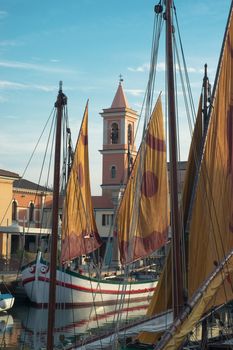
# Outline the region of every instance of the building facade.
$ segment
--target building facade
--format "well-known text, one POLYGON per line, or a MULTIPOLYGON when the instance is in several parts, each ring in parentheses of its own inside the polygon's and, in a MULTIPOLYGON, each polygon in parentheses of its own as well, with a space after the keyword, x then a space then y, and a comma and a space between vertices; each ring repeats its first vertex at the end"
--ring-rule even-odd
POLYGON ((35 253, 38 247, 38 243, 39 237, 48 236, 47 229, 43 230, 47 225, 48 220, 51 220, 51 211, 52 191, 42 186, 40 186, 30 181, 20 178, 18 174, 8 171, 0 169, 0 238, 0 259, 4 259, 7 261, 13 257, 18 261, 23 250, 30 252, 35 253))

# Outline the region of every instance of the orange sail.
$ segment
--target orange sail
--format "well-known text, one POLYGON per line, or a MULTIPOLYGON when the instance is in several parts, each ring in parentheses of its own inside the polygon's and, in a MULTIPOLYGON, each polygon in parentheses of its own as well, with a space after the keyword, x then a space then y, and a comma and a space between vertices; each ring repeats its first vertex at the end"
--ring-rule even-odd
POLYGON ((165 244, 167 240, 169 222, 168 199, 168 188, 166 158, 166 148, 163 127, 163 118, 161 100, 159 97, 151 117, 146 134, 139 151, 118 212, 117 219, 117 228, 119 247, 121 258, 121 263, 126 264, 132 262, 140 258, 147 256, 165 244))
POLYGON ((64 201, 62 230, 62 244, 61 259, 63 263, 73 259, 83 254, 87 254, 95 250, 101 245, 101 241, 97 229, 95 221, 91 198, 88 153, 88 103, 87 103, 84 114, 79 136, 77 142, 71 171, 66 190, 66 196, 64 201))

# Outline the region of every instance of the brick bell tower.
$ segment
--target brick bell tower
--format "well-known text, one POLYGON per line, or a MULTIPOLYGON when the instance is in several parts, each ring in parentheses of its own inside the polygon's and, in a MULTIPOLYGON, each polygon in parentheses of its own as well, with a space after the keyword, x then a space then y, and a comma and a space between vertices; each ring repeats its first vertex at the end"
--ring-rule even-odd
POLYGON ((103 156, 102 165, 102 196, 110 196, 116 204, 119 195, 119 191, 124 187, 127 182, 128 176, 134 160, 136 156, 136 147, 134 143, 137 119, 138 119, 137 112, 129 107, 122 85, 121 75, 119 84, 114 98, 111 107, 103 110, 100 114, 103 119, 103 149, 100 151, 103 156))

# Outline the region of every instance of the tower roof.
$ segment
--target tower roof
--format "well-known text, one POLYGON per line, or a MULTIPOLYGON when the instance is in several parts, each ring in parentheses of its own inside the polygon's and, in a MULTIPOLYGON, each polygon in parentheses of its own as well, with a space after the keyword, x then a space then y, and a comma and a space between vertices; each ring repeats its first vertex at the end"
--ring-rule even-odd
POLYGON ((127 100, 121 84, 121 82, 120 82, 116 93, 112 103, 111 108, 129 108, 128 102, 127 100))

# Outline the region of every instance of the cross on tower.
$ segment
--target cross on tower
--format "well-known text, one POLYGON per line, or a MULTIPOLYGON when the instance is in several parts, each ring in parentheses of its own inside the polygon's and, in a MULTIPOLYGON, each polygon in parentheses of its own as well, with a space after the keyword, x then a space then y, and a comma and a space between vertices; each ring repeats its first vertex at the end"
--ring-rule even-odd
POLYGON ((123 78, 123 77, 120 73, 119 78, 119 84, 122 84, 120 83, 124 81, 123 78))

